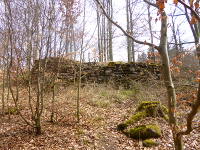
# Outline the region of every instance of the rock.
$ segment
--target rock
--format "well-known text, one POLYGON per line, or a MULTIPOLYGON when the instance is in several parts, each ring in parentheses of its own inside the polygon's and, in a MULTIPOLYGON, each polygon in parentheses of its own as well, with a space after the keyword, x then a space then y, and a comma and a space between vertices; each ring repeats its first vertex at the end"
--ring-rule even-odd
POLYGON ((152 139, 147 139, 142 142, 142 143, 144 147, 152 147, 160 145, 152 139))
POLYGON ((131 117, 129 120, 125 121, 125 123, 122 123, 118 125, 117 129, 121 131, 122 131, 128 127, 130 125, 137 121, 141 120, 141 119, 146 117, 146 115, 147 117, 146 112, 142 111, 144 112, 138 112, 132 116, 131 117))
MULTIPOLYGON (((81 74, 83 83, 84 82, 91 82, 106 83, 109 81, 123 87, 127 88, 131 88, 132 85, 130 85, 131 81, 137 80, 146 81, 153 78, 157 80, 157 76, 160 76, 160 65, 151 65, 143 63, 134 63, 114 62, 110 62, 106 64, 97 63, 93 63, 87 62, 89 63, 82 63, 82 72, 81 74)), ((52 57, 45 59, 41 59, 40 62, 41 70, 44 70, 45 74, 46 72, 50 73, 49 75, 44 78, 50 78, 58 76, 60 80, 72 82, 78 78, 79 66, 80 66, 79 62, 67 59, 56 57, 52 57), (68 78, 69 77, 74 77, 73 81, 68 78)), ((39 62, 40 61, 36 60, 33 67, 31 71, 31 75, 32 81, 36 81, 37 79, 38 72, 39 62)))
POLYGON ((128 126, 126 123, 121 123, 117 126, 117 130, 121 131, 125 130, 128 126))
POLYGON ((144 139, 155 138, 159 138, 161 135, 161 130, 159 126, 154 124, 149 124, 151 125, 144 125, 136 126, 135 128, 131 128, 123 133, 127 134, 126 135, 134 139, 144 139))
POLYGON ((117 127, 118 130, 122 131, 126 129, 129 125, 131 125, 136 122, 146 117, 161 117, 165 119, 166 120, 168 120, 167 112, 168 112, 167 108, 158 101, 144 101, 140 104, 139 105, 137 109, 136 108, 136 113, 133 115, 127 120, 123 123, 119 124, 117 127))
POLYGON ((142 119, 146 117, 147 115, 145 111, 141 111, 143 112, 138 112, 132 116, 129 120, 126 121, 126 124, 130 125, 131 124, 142 119))
POLYGON ((137 112, 144 112, 142 111, 146 112, 146 116, 149 117, 161 117, 167 120, 168 119, 167 112, 168 114, 168 109, 158 101, 144 101, 140 104, 139 105, 136 111, 137 112))

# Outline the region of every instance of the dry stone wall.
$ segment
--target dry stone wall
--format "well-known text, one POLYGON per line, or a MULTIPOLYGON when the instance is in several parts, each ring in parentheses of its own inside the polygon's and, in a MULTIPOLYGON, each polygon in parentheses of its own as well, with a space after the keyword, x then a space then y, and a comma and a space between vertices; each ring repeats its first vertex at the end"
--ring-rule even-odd
MULTIPOLYGON (((112 62, 106 63, 90 62, 86 62, 88 63, 83 63, 81 66, 82 70, 81 72, 82 82, 85 83, 100 83, 111 82, 119 84, 125 84, 130 82, 134 80, 141 80, 143 81, 155 79, 160 79, 160 65, 155 64, 137 63, 132 63, 112 62)), ((63 82, 68 82, 68 83, 76 81, 76 80, 78 76, 79 68, 80 64, 78 62, 61 58, 49 58, 45 61, 46 60, 41 60, 40 66, 47 76, 56 76, 57 79, 63 82)), ((32 73, 33 77, 37 77, 38 67, 39 61, 35 61, 34 65, 32 69, 32 73)))

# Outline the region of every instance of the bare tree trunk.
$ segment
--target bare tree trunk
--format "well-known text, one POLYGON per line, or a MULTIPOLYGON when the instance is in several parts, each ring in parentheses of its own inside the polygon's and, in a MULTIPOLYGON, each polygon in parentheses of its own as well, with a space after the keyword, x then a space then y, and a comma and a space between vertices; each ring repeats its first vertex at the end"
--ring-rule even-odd
POLYGON ((104 61, 102 59, 102 53, 101 40, 102 40, 101 37, 101 31, 100 18, 99 8, 97 5, 97 21, 98 35, 98 48, 99 58, 99 62, 100 62, 104 61))
MULTIPOLYGON (((127 19, 127 30, 130 34, 131 33, 130 28, 130 8, 129 10, 130 6, 130 0, 126 0, 126 13, 127 17, 126 15, 127 19)), ((127 39, 127 50, 128 58, 128 62, 131 62, 131 40, 128 36, 127 39)))
MULTIPOLYGON (((112 42, 113 38, 112 23, 110 23, 106 17, 100 13, 98 5, 97 6, 97 18, 98 36, 98 42, 99 60, 100 62, 105 61, 103 62, 109 61, 113 61, 113 47, 112 42)), ((106 9, 106 11, 111 18, 113 18, 113 11, 112 0, 103 0, 102 3, 102 4, 106 9)))
MULTIPOLYGON (((148 15, 148 22, 150 34, 151 42, 152 44, 154 42, 153 37, 152 24, 152 19, 151 15, 150 6, 151 5, 147 4, 148 6, 147 5, 148 15)), ((148 59, 153 60, 154 63, 156 61, 155 56, 155 54, 154 47, 150 47, 150 52, 152 53, 151 58, 148 59)))
MULTIPOLYGON (((113 48, 112 43, 113 37, 112 24, 109 20, 108 23, 108 53, 109 51, 108 56, 108 61, 113 61, 113 48)), ((109 0, 108 4, 107 8, 108 6, 109 15, 112 19, 113 17, 113 7, 112 0, 109 0)))
POLYGON ((177 150, 182 150, 183 148, 182 136, 179 136, 178 133, 179 132, 177 128, 176 105, 176 95, 174 86, 171 75, 169 62, 169 58, 167 48, 167 17, 165 13, 166 12, 162 12, 161 29, 160 48, 159 52, 161 56, 163 73, 164 78, 165 86, 167 89, 168 99, 169 117, 169 123, 172 129, 173 136, 174 140, 175 148, 177 150))
POLYGON ((176 55, 180 54, 179 53, 178 41, 177 37, 175 24, 174 15, 176 11, 175 9, 171 17, 172 23, 172 28, 171 26, 172 30, 173 38, 174 39, 175 47, 176 55))
MULTIPOLYGON (((133 25, 134 27, 133 22, 133 14, 132 10, 133 11, 132 9, 133 5, 131 0, 126 0, 126 9, 127 25, 127 32, 132 36, 134 36, 133 25)), ((135 62, 135 44, 133 40, 129 37, 127 37, 127 50, 128 58, 128 62, 135 62)))
MULTIPOLYGON (((5 79, 6 71, 5 67, 6 69, 5 64, 6 66, 5 62, 5 58, 3 56, 3 63, 2 61, 3 67, 3 72, 2 81, 3 79, 2 88, 2 115, 6 114, 5 113, 5 79)), ((5 55, 4 54, 4 56, 5 56, 5 55)))
MULTIPOLYGON (((133 23, 133 13, 131 9, 131 3, 129 7, 130 13, 130 27, 131 35, 133 36, 134 35, 133 26, 134 26, 133 23)), ((131 58, 132 62, 136 62, 135 57, 135 43, 132 39, 130 45, 131 43, 131 52, 132 60, 131 58)))
MULTIPOLYGON (((83 47, 84 41, 84 37, 83 35, 81 42, 80 54, 79 67, 78 78, 78 82, 77 97, 77 121, 79 124, 80 120, 80 98, 81 82, 82 67, 83 57, 83 47)), ((85 30, 85 18, 86 14, 85 16, 86 11, 85 13, 86 5, 86 0, 84 0, 84 8, 83 13, 84 11, 83 22, 83 26, 82 31, 84 36, 85 30)))
MULTIPOLYGON (((102 40, 103 44, 103 61, 106 62, 107 60, 107 42, 106 27, 106 19, 104 15, 102 15, 102 32, 103 42, 102 40)), ((106 4, 105 0, 103 0, 103 6, 105 7, 106 4)))
POLYGON ((54 82, 52 96, 51 107, 51 111, 50 122, 54 122, 54 113, 55 105, 54 107, 55 103, 55 84, 54 82))

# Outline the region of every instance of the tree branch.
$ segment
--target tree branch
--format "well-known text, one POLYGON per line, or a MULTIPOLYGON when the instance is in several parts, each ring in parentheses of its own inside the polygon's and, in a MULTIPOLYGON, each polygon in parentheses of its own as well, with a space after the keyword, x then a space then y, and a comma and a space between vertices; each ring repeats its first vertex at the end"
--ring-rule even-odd
POLYGON ((147 45, 151 47, 153 47, 158 50, 159 50, 159 47, 153 44, 154 43, 149 43, 145 41, 144 42, 139 40, 137 40, 127 32, 116 22, 112 20, 112 19, 107 13, 104 8, 102 4, 99 0, 95 0, 103 12, 103 13, 110 22, 112 23, 124 33, 124 34, 135 42, 139 44, 147 45))
POLYGON ((200 17, 198 13, 191 7, 184 2, 185 1, 179 0, 177 1, 179 2, 188 9, 193 13, 191 14, 195 14, 194 15, 198 21, 200 21, 200 17))
MULTIPOLYGON (((192 123, 192 122, 194 118, 197 113, 199 108, 200 108, 200 90, 198 90, 197 96, 197 100, 195 102, 192 106, 192 109, 190 113, 188 114, 187 119, 187 129, 184 131, 179 132, 178 134, 180 135, 184 135, 191 134, 189 133, 193 130, 192 123)), ((200 82, 199 85, 198 89, 200 89, 200 82)))
POLYGON ((192 42, 186 42, 175 44, 177 43, 169 42, 168 44, 183 45, 186 44, 192 44, 196 42, 194 41, 192 42))
POLYGON ((150 5, 159 9, 159 7, 154 3, 150 2, 146 0, 143 1, 150 5))
POLYGON ((187 11, 187 9, 184 5, 185 13, 185 15, 188 22, 190 26, 190 28, 194 37, 195 41, 195 45, 197 43, 196 39, 198 39, 198 38, 196 34, 195 30, 193 26, 190 22, 190 18, 187 11))

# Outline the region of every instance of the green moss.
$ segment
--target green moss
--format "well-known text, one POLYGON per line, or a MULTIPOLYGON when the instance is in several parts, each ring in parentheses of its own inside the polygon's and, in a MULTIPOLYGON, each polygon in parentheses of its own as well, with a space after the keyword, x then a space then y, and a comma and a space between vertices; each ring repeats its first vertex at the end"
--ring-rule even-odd
POLYGON ((167 117, 168 109, 158 101, 145 101, 141 103, 138 107, 136 111, 145 111, 148 117, 161 117, 167 120, 167 117))
POLYGON ((152 139, 147 139, 143 141, 143 146, 146 147, 150 147, 157 146, 159 144, 152 139))
POLYGON ((167 114, 168 112, 168 110, 166 106, 162 105, 162 110, 165 111, 163 112, 167 114))
POLYGON ((130 89, 128 90, 122 90, 118 93, 121 95, 125 97, 130 97, 134 96, 136 92, 135 89, 130 89))
POLYGON ((159 126, 154 124, 151 124, 146 126, 147 129, 151 129, 151 130, 155 131, 156 134, 157 132, 158 136, 161 136, 161 130, 159 126))
POLYGON ((111 67, 115 65, 117 63, 113 62, 110 62, 106 65, 110 67, 111 67))
POLYGON ((153 124, 151 125, 144 125, 136 126, 135 128, 131 128, 127 131, 125 131, 125 134, 130 137, 136 139, 142 139, 155 138, 159 138, 161 135, 161 130, 159 126, 153 124))
POLYGON ((18 111, 16 107, 10 107, 10 109, 9 107, 5 113, 6 114, 17 115, 18 113, 18 111))
POLYGON ((145 135, 145 139, 146 138, 145 134, 146 130, 146 126, 145 125, 141 125, 139 126, 134 127, 136 128, 131 128, 127 131, 125 131, 125 134, 130 137, 136 139, 141 139, 139 138, 143 139, 145 135))
POLYGON ((120 61, 114 62, 112 62, 112 61, 108 63, 107 66, 112 67, 116 65, 117 64, 123 64, 125 63, 120 61))
POLYGON ((154 63, 148 63, 149 66, 160 66, 160 64, 154 63))
POLYGON ((132 116, 131 117, 130 119, 125 122, 125 124, 129 125, 132 124, 137 121, 141 120, 141 119, 146 117, 147 113, 146 115, 146 112, 138 112, 132 116))
POLYGON ((162 109, 164 113, 163 116, 163 117, 167 122, 169 120, 168 113, 168 111, 167 106, 166 108, 163 104, 162 106, 162 109))
POLYGON ((157 109, 158 105, 159 104, 151 104, 147 105, 143 107, 144 111, 145 111, 150 115, 155 116, 155 114, 154 114, 157 109))
POLYGON ((146 112, 138 112, 132 116, 131 117, 129 120, 125 121, 125 123, 122 123, 117 126, 117 129, 121 131, 125 130, 129 125, 133 124, 133 123, 138 121, 141 120, 141 119, 146 117, 146 112))
POLYGON ((157 105, 161 102, 157 101, 144 101, 140 104, 139 105, 137 109, 137 111, 141 111, 145 110, 146 107, 150 105, 157 105))
POLYGON ((122 131, 124 130, 130 125, 146 117, 161 117, 165 119, 166 120, 168 120, 167 112, 168 112, 167 108, 163 105, 159 104, 161 103, 157 101, 145 101, 141 103, 138 107, 135 114, 128 119, 128 120, 121 124, 120 123, 118 129, 122 131))

